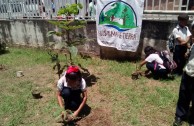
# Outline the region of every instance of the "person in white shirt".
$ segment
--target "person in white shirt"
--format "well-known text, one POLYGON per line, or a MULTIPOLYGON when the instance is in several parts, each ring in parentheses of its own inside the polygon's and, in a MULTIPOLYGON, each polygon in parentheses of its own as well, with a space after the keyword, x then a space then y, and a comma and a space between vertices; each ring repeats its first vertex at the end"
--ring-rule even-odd
POLYGON ((190 40, 191 33, 188 27, 186 26, 189 18, 190 17, 186 14, 182 14, 178 16, 178 19, 179 23, 173 30, 173 34, 175 38, 175 49, 173 53, 173 59, 176 63, 177 65, 177 69, 176 67, 175 73, 179 75, 182 75, 183 71, 183 67, 184 67, 186 63, 186 59, 185 55, 187 51, 187 48, 190 48, 189 42, 190 40))
MULTIPOLYGON (((78 116, 78 115, 83 108, 86 103, 87 99, 87 91, 86 84, 85 80, 81 77, 81 73, 78 67, 76 66, 69 66, 64 75, 58 80, 57 87, 58 91, 57 92, 57 96, 58 102, 61 108, 65 108, 65 110, 70 110, 74 111, 72 115, 72 119, 73 119, 78 116), (64 104, 63 102, 64 99, 64 104)), ((62 119, 64 116, 64 112, 62 112, 62 119)))
POLYGON ((146 64, 147 69, 152 72, 154 79, 165 78, 166 78, 168 73, 166 69, 163 64, 163 60, 160 57, 157 50, 156 51, 153 47, 149 46, 147 46, 144 48, 144 52, 146 56, 146 58, 140 63, 139 68, 140 70, 142 66, 146 64))
POLYGON ((188 126, 194 126, 194 46, 192 45, 191 47, 190 56, 188 61, 184 69, 184 70, 181 81, 179 92, 179 96, 176 108, 175 116, 175 120, 173 124, 173 126, 181 126, 182 122, 187 119, 188 115, 190 115, 189 120, 190 125, 188 126), (192 103, 191 105, 191 109, 190 107, 190 103, 192 103), (189 111, 190 110, 192 111, 189 111))
POLYGON ((191 35, 192 33, 191 38, 191 42, 193 45, 194 41, 194 20, 191 25, 191 35))
POLYGON ((54 0, 51 0, 51 4, 52 12, 55 13, 55 4, 54 0))
POLYGON ((93 1, 89 3, 89 16, 95 17, 96 15, 96 0, 93 0, 93 1))

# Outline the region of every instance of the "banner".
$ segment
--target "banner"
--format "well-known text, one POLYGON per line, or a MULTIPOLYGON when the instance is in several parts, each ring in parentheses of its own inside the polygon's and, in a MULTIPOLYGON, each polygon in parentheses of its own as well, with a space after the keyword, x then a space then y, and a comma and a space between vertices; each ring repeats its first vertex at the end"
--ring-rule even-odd
POLYGON ((141 32, 142 20, 144 5, 144 0, 97 0, 97 13, 96 17, 97 31, 97 40, 99 45, 104 46, 117 48, 119 50, 136 52, 137 48, 138 48, 140 36, 141 32))

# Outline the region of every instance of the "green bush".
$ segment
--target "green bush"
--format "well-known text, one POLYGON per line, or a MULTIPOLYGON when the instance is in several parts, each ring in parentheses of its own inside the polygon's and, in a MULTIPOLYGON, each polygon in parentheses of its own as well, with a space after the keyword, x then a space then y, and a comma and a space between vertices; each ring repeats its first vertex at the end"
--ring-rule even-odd
POLYGON ((75 16, 79 14, 79 10, 81 10, 83 6, 79 3, 78 4, 74 4, 66 5, 66 7, 65 8, 61 8, 58 12, 58 15, 65 15, 65 19, 67 20, 54 21, 50 21, 48 22, 54 25, 61 29, 61 31, 51 31, 47 32, 47 36, 49 37, 53 35, 59 36, 63 38, 63 42, 65 43, 62 47, 68 50, 69 57, 68 61, 69 59, 70 64, 74 64, 73 59, 77 56, 78 52, 77 46, 82 45, 86 42, 90 41, 84 36, 80 34, 76 34, 76 30, 81 29, 79 28, 84 28, 86 24, 86 21, 81 20, 77 20, 76 21, 75 16), (72 15, 73 17, 73 18, 71 17, 72 15))
POLYGON ((4 41, 0 40, 0 54, 5 53, 6 49, 6 43, 4 41))

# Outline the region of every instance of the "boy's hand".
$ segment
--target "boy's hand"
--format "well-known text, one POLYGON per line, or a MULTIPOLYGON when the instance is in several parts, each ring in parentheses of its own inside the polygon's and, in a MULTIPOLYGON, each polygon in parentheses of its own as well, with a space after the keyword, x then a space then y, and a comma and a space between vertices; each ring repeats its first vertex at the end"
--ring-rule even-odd
POLYGON ((62 119, 64 120, 65 116, 65 111, 62 111, 61 114, 62 119))
POLYGON ((74 120, 75 118, 73 114, 67 114, 66 117, 66 121, 69 122, 74 120))
POLYGON ((141 71, 141 66, 138 66, 137 69, 137 71, 141 71))
POLYGON ((190 49, 192 47, 188 44, 187 43, 187 48, 190 49))
POLYGON ((73 114, 74 117, 77 117, 78 116, 78 112, 76 110, 73 114))
POLYGON ((65 121, 65 117, 64 119, 65 115, 64 117, 65 113, 63 110, 60 115, 57 117, 55 119, 57 123, 63 123, 65 121))
POLYGON ((189 57, 189 52, 186 52, 184 56, 187 60, 189 57))

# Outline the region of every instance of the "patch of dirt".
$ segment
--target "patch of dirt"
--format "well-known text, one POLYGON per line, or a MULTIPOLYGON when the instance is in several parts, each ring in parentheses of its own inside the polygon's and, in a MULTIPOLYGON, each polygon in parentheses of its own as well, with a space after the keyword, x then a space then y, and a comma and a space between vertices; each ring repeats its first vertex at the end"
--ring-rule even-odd
POLYGON ((149 88, 158 87, 162 87, 164 84, 160 81, 152 79, 147 79, 147 82, 145 84, 146 87, 151 87, 149 88))
MULTIPOLYGON (((96 83, 89 84, 88 87, 88 104, 91 108, 91 109, 90 113, 76 123, 77 124, 80 126, 114 126, 112 125, 111 114, 111 104, 106 97, 102 95, 99 91, 99 86, 97 80, 96 83)), ((98 76, 95 77, 97 78, 101 76, 97 74, 94 68, 92 67, 88 67, 88 70, 89 68, 91 74, 96 75, 98 75, 98 76)))
POLYGON ((57 86, 54 84, 57 82, 58 78, 57 74, 54 73, 57 71, 53 71, 51 67, 49 66, 43 66, 39 65, 37 66, 32 68, 28 68, 23 70, 24 74, 24 77, 21 79, 26 79, 31 81, 38 85, 38 86, 43 87, 47 86, 55 88, 53 87, 57 86))
POLYGON ((89 115, 78 122, 77 124, 81 126, 112 126, 109 113, 106 109, 95 108, 97 109, 93 109, 89 115))
MULTIPOLYGON (((24 76, 20 78, 16 78, 19 80, 27 80, 33 82, 38 88, 41 92, 41 94, 42 98, 38 99, 32 99, 29 103, 26 114, 25 119, 21 125, 22 126, 30 124, 34 124, 32 123, 37 122, 39 123, 34 123, 38 126, 40 121, 41 125, 44 124, 45 126, 49 125, 56 126, 62 126, 61 122, 60 124, 55 122, 55 118, 52 117, 52 112, 49 113, 51 114, 46 114, 44 111, 45 108, 51 100, 56 98, 56 87, 56 83, 58 79, 58 74, 57 76, 56 71, 53 71, 51 66, 45 65, 39 65, 29 68, 23 68, 22 70, 24 74, 24 76), (33 110, 34 108, 33 112, 32 114, 32 108, 33 110)), ((77 121, 75 125, 84 126, 112 126, 111 119, 111 114, 110 105, 104 96, 99 93, 98 88, 98 87, 95 81, 92 81, 92 84, 89 84, 88 89, 88 99, 86 107, 87 110, 84 110, 83 115, 84 116, 81 115, 83 118, 77 121)), ((94 74, 91 68, 89 68, 91 75, 92 73, 94 74)), ((57 105, 57 98, 54 103, 57 105)))
MULTIPOLYGON (((29 80, 36 84, 42 91, 41 95, 43 96, 42 98, 37 100, 33 100, 31 104, 28 109, 32 109, 31 107, 33 103, 35 107, 34 113, 36 113, 35 116, 26 117, 24 124, 24 125, 31 124, 34 122, 39 122, 40 118, 41 119, 44 125, 61 126, 63 125, 55 122, 55 118, 52 118, 52 112, 48 115, 47 115, 40 109, 44 109, 45 105, 53 98, 56 98, 56 83, 58 79, 58 76, 55 71, 52 70, 52 66, 42 65, 38 65, 31 68, 29 68, 23 69, 24 73, 24 77, 19 78, 17 79, 22 79, 29 80), (48 90, 44 90, 45 88, 50 89, 48 90)), ((76 126, 114 126, 111 113, 111 105, 112 105, 107 97, 103 95, 99 92, 99 87, 100 89, 97 79, 100 78, 100 81, 104 81, 103 76, 99 71, 92 67, 88 67, 89 73, 96 76, 94 77, 86 76, 89 78, 85 78, 89 85, 88 86, 88 99, 87 104, 88 106, 86 112, 83 113, 83 118, 77 121, 75 125, 76 126)), ((115 77, 121 78, 120 79, 120 83, 122 86, 126 86, 131 85, 131 87, 137 88, 141 88, 142 86, 146 86, 150 89, 155 89, 155 87, 161 87, 163 86, 163 82, 150 78, 150 79, 143 76, 136 80, 132 80, 132 79, 130 74, 127 78, 126 76, 122 76, 116 73, 113 73, 115 77), (140 83, 145 83, 141 86, 140 83), (139 84, 139 86, 135 85, 139 84)), ((124 100, 127 99, 123 96, 118 96, 119 101, 120 100, 124 100)), ((141 121, 145 123, 145 119, 147 118, 142 116, 142 120, 141 121)), ((99 68, 97 69, 101 69, 103 68, 99 68)))
MULTIPOLYGON (((52 71, 52 69, 50 66, 46 65, 38 65, 28 68, 24 68, 22 69, 24 76, 16 79, 18 79, 18 81, 24 81, 24 80, 32 82, 35 84, 34 89, 36 89, 39 91, 40 91, 41 98, 37 99, 35 99, 32 97, 28 104, 26 113, 24 118, 26 119, 21 122, 24 123, 20 126, 28 125, 29 124, 43 125, 41 124, 48 125, 57 126, 61 126, 61 124, 57 124, 52 116, 52 112, 49 113, 51 114, 48 114, 44 112, 48 106, 52 99, 56 98, 56 81, 58 78, 56 73, 55 75, 55 71, 52 71)), ((51 110, 46 110, 49 111, 51 110)))
POLYGON ((0 64, 0 71, 6 70, 6 67, 4 65, 0 64))

